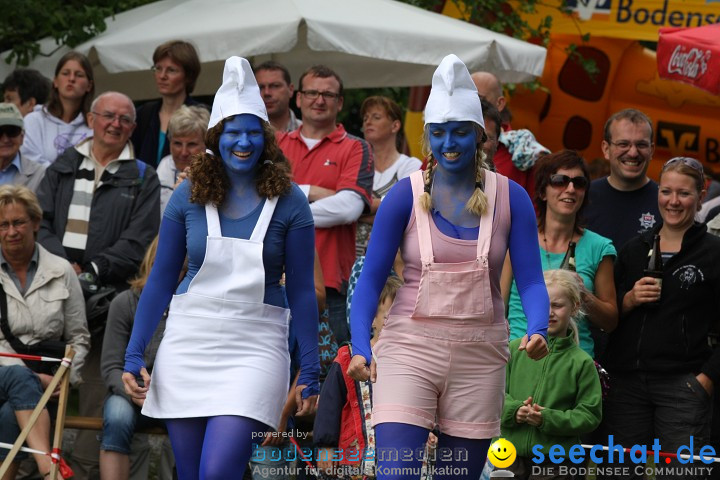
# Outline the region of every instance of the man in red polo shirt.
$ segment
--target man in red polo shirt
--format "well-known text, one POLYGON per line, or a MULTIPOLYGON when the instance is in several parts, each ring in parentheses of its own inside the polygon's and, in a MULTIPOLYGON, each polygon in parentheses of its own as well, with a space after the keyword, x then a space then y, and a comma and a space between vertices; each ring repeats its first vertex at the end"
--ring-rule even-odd
POLYGON ((339 344, 350 338, 346 317, 346 290, 351 268, 355 258, 355 234, 356 222, 362 213, 369 211, 374 171, 372 153, 369 145, 363 140, 348 134, 342 125, 335 122, 343 104, 343 84, 339 76, 327 66, 316 65, 304 72, 299 81, 300 90, 295 100, 301 112, 303 122, 300 128, 291 132, 278 134, 279 146, 292 165, 293 179, 308 196, 316 227, 316 249, 319 256, 325 283, 330 325, 339 344))

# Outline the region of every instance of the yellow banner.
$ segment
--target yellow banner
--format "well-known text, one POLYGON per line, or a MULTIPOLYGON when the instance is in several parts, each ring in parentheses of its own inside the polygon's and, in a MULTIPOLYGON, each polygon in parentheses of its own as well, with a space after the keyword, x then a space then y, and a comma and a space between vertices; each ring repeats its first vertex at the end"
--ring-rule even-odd
MULTIPOLYGON (((550 0, 537 5, 537 13, 526 15, 526 19, 533 27, 549 15, 553 18, 551 33, 582 34, 589 33, 594 36, 642 40, 657 41, 659 27, 687 27, 698 26, 720 22, 720 0, 568 0, 568 5, 572 11, 571 15, 562 14, 555 6, 561 6, 561 0, 550 0)), ((510 4, 519 3, 514 0, 510 4)))

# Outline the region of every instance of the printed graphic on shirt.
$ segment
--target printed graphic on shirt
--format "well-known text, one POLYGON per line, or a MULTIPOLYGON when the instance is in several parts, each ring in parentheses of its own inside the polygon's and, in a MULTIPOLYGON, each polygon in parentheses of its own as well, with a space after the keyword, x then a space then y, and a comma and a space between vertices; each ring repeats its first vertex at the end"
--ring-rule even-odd
POLYGON ((66 149, 76 145, 80 143, 87 136, 86 133, 78 132, 73 133, 63 133, 59 135, 55 138, 53 142, 54 146, 57 150, 58 155, 62 154, 66 149))
POLYGON ((673 276, 675 276, 680 282, 680 288, 687 290, 689 290, 691 286, 698 282, 704 282, 704 276, 702 272, 699 268, 694 265, 686 265, 681 267, 680 267, 673 272, 673 276))
POLYGON ((639 220, 641 229, 637 232, 642 234, 642 232, 650 229, 654 226, 656 222, 654 214, 649 212, 641 214, 639 220))

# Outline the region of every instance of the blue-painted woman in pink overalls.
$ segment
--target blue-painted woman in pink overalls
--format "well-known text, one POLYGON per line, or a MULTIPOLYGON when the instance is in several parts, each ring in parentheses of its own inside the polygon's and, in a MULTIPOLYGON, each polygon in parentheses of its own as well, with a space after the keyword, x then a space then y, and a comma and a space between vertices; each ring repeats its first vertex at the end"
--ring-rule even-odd
POLYGON ((377 214, 364 267, 353 298, 351 323, 354 354, 348 372, 356 380, 375 379, 372 419, 376 434, 378 479, 419 479, 422 447, 434 426, 440 430, 435 479, 479 479, 491 437, 500 435, 500 418, 505 390, 505 368, 508 357, 508 330, 499 284, 504 257, 509 250, 528 321, 527 336, 520 347, 536 360, 547 354, 546 338, 549 304, 540 263, 533 206, 526 192, 517 184, 484 168, 482 149, 484 123, 478 93, 464 64, 453 54, 444 59, 433 76, 432 90, 425 109, 425 142, 430 152, 428 169, 399 181, 383 200, 377 214), (399 247, 404 261, 405 285, 400 289, 373 352, 369 345, 370 327, 378 298, 399 247))

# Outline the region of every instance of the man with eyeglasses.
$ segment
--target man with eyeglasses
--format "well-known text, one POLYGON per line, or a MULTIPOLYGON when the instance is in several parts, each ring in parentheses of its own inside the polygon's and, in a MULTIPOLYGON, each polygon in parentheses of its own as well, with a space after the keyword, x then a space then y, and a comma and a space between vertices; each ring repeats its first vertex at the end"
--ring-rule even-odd
MULTIPOLYGON (((66 150, 47 170, 38 190, 38 198, 43 211, 43 217, 37 239, 50 252, 68 260, 81 279, 87 296, 96 285, 113 286, 118 292, 128 288, 128 280, 135 276, 147 248, 158 232, 160 220, 160 184, 154 168, 136 159, 130 137, 135 127, 136 112, 132 102, 126 95, 116 92, 106 92, 97 97, 92 104, 87 120, 93 135, 75 146, 66 150)), ((102 406, 106 391, 100 372, 100 357, 102 345, 102 334, 92 338, 92 346, 82 371, 84 382, 80 387, 80 416, 102 416, 102 406)), ((81 432, 78 436, 73 454, 75 462, 84 471, 90 471, 98 464, 99 443, 94 432, 81 432)))
POLYGON ((317 65, 305 71, 300 78, 300 90, 295 101, 301 111, 303 123, 298 130, 278 135, 278 144, 292 165, 294 179, 308 197, 316 226, 316 243, 325 283, 330 325, 339 344, 349 339, 345 302, 348 279, 355 259, 355 239, 356 221, 363 212, 369 212, 374 171, 372 151, 364 140, 348 134, 342 125, 337 123, 337 117, 343 106, 343 87, 341 78, 327 66, 317 65))
POLYGON ((122 290, 127 288, 126 281, 135 274, 147 247, 158 232, 159 224, 159 200, 160 186, 155 170, 135 158, 132 145, 129 140, 135 125, 135 110, 132 102, 126 95, 116 92, 107 92, 95 98, 87 120, 94 134, 76 146, 65 151, 48 169, 38 191, 38 196, 45 215, 37 238, 48 250, 69 260, 77 272, 91 273, 101 283, 115 286, 122 290))
POLYGON ((588 229, 612 240, 618 252, 626 242, 639 234, 652 228, 660 218, 658 206, 658 185, 646 175, 654 151, 652 122, 648 116, 636 109, 625 109, 612 115, 605 124, 602 151, 610 167, 610 175, 592 182, 589 194, 589 201, 584 215, 588 229))
POLYGON ((20 152, 24 137, 24 124, 23 117, 16 105, 9 103, 0 103, 0 184, 14 184, 26 186, 35 193, 44 175, 45 167, 23 156, 20 152))
POLYGON ((273 61, 266 61, 253 69, 270 122, 277 131, 288 132, 295 130, 303 124, 289 106, 294 93, 294 89, 288 69, 280 63, 273 61))

